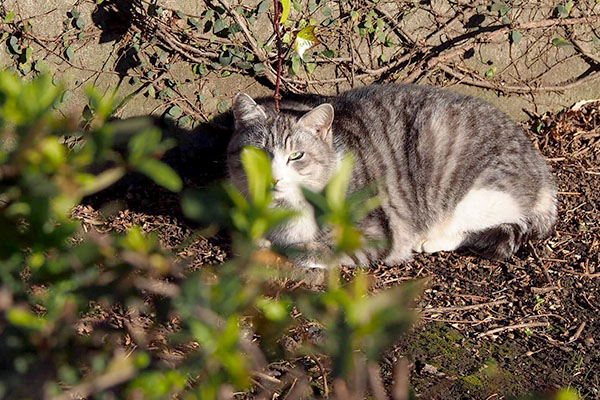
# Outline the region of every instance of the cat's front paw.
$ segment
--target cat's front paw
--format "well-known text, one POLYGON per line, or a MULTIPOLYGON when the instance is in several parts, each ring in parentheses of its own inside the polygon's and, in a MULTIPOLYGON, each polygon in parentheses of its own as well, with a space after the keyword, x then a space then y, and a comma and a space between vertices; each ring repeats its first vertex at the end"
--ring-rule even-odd
POLYGON ((324 263, 312 261, 304 263, 299 264, 302 267, 308 269, 321 270, 325 270, 330 269, 328 265, 324 263))
POLYGON ((443 238, 427 239, 423 240, 420 244, 421 250, 417 252, 431 253, 446 252, 456 250, 462 242, 462 239, 458 237, 448 238, 450 237, 441 237, 443 238))
POLYGON ((272 243, 268 239, 262 238, 258 240, 256 244, 257 248, 263 250, 270 250, 272 246, 272 243))
POLYGON ((412 251, 417 253, 421 253, 425 251, 424 250, 423 247, 426 241, 427 240, 423 238, 416 241, 415 245, 413 247, 412 251))
POLYGON ((384 260, 385 265, 397 265, 407 261, 411 259, 412 255, 412 250, 410 245, 394 245, 389 253, 384 260))

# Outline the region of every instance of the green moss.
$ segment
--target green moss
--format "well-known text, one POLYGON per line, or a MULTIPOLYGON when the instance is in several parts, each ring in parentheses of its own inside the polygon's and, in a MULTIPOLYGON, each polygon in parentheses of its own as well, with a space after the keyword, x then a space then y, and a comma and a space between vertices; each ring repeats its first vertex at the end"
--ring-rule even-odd
POLYGON ((465 339, 459 331, 444 324, 431 324, 419 333, 417 338, 411 345, 410 353, 421 357, 425 359, 427 363, 432 364, 443 372, 454 375, 462 375, 469 374, 476 366, 475 360, 471 356, 469 349, 472 347, 472 343, 465 339))
MULTIPOLYGON (((451 377, 457 378, 454 384, 447 388, 449 398, 465 395, 484 398, 493 393, 500 393, 510 396, 514 396, 524 392, 523 381, 521 377, 506 369, 506 363, 521 357, 523 352, 513 341, 507 341, 503 343, 489 342, 474 342, 462 336, 461 332, 443 323, 430 323, 407 337, 400 345, 398 350, 405 356, 434 366, 440 371, 451 377)), ((414 377, 411 382, 418 393, 425 393, 432 384, 430 376, 414 377)))
POLYGON ((483 385, 483 383, 481 379, 476 375, 469 375, 460 378, 464 385, 467 390, 478 391, 482 389, 483 385))
POLYGON ((489 350, 494 357, 501 358, 505 358, 512 359, 517 357, 521 355, 520 350, 512 341, 506 341, 501 343, 491 343, 489 346, 489 350))

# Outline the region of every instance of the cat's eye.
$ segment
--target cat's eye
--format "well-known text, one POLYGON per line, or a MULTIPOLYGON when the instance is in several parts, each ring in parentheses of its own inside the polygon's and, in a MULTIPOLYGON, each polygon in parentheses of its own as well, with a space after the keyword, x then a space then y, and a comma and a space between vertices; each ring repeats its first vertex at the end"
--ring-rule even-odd
POLYGON ((304 155, 304 152, 295 152, 291 154, 290 154, 288 159, 289 161, 293 161, 301 159, 304 155))

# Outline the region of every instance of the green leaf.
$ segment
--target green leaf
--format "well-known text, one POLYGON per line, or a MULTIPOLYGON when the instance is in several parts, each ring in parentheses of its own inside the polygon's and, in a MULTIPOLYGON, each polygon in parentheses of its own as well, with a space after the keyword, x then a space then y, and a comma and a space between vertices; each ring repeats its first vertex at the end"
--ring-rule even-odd
POLYGON ((248 146, 243 149, 241 154, 242 164, 247 176, 249 192, 252 200, 255 205, 260 208, 267 207, 270 200, 269 189, 272 183, 271 164, 270 160, 265 152, 255 147, 248 146))
POLYGON ((75 19, 74 22, 75 27, 81 30, 83 30, 85 27, 85 21, 80 17, 79 17, 75 19))
POLYGON ((488 71, 486 71, 485 76, 488 78, 493 78, 495 75, 497 68, 495 67, 491 67, 493 68, 488 69, 488 71))
POLYGON ((204 75, 208 73, 208 70, 207 70, 205 65, 203 64, 195 64, 192 66, 192 70, 195 75, 204 75))
POLYGON ((568 13, 570 13, 574 5, 574 2, 571 0, 567 2, 566 1, 565 7, 568 13))
POLYGON ((93 112, 89 105, 85 105, 82 114, 82 116, 85 121, 89 121, 93 119, 93 112))
POLYGON ((149 158, 137 164, 136 168, 141 172, 148 176, 158 184, 173 192, 179 192, 182 188, 183 185, 181 179, 175 171, 168 165, 158 160, 151 158, 149 158))
POLYGON ((35 62, 34 67, 35 71, 42 73, 48 72, 49 71, 49 67, 47 63, 43 60, 37 60, 39 61, 35 62))
POLYGON ((227 28, 227 22, 223 19, 217 19, 214 24, 213 27, 213 33, 215 33, 215 34, 222 31, 227 28))
POLYGON ((302 60, 303 59, 305 52, 320 43, 319 39, 316 37, 315 32, 316 26, 312 25, 309 25, 298 32, 294 44, 294 50, 302 60))
POLYGON ((180 118, 178 122, 178 126, 182 128, 184 128, 189 125, 190 125, 192 121, 192 117, 190 116, 185 116, 181 118, 180 118))
POLYGON ((352 174, 352 171, 354 163, 354 158, 351 154, 347 154, 341 160, 339 168, 330 181, 326 189, 326 197, 329 208, 335 212, 343 210, 347 192, 352 174))
POLYGON ((11 12, 7 13, 6 17, 4 18, 4 22, 8 24, 9 23, 10 23, 14 20, 15 16, 15 12, 13 11, 9 11, 11 12))
POLYGON ((510 6, 506 5, 504 5, 499 8, 500 14, 501 17, 506 15, 510 9, 510 6))
POLYGON ((291 309, 291 303, 280 300, 276 300, 261 296, 256 301, 256 305, 265 315, 269 319, 273 321, 282 321, 288 317, 291 309))
POLYGON ((513 44, 517 44, 522 38, 522 36, 523 36, 521 32, 517 30, 513 30, 512 32, 511 30, 511 40, 513 44))
POLYGON ((68 61, 70 61, 73 59, 74 55, 74 51, 72 46, 70 44, 66 49, 64 53, 68 61))
POLYGON ((11 308, 6 314, 6 318, 8 322, 14 325, 33 330, 39 331, 45 326, 47 322, 45 318, 35 316, 34 314, 27 310, 19 308, 11 308))
POLYGON ((182 115, 182 110, 180 106, 174 105, 168 110, 168 114, 176 118, 177 118, 182 115))
POLYGON ((257 10, 257 14, 261 14, 268 10, 270 6, 270 1, 266 0, 263 0, 258 6, 257 10))
MULTIPOLYGON (((281 0, 282 9, 280 21, 280 24, 284 24, 287 20, 291 10, 291 0, 281 0)), ((275 0, 273 1, 277 1, 279 0, 275 0)))
POLYGON ((583 399, 579 396, 578 391, 570 388, 564 388, 560 390, 556 393, 556 395, 551 399, 554 400, 579 400, 583 399))
POLYGON ((140 128, 141 132, 135 135, 128 143, 129 156, 128 161, 135 166, 142 160, 157 151, 164 151, 169 147, 164 147, 171 144, 167 143, 168 144, 161 143, 161 133, 159 129, 153 128, 146 129, 140 128))
POLYGON ((302 192, 305 199, 318 208, 318 210, 325 212, 331 212, 328 206, 326 198, 321 193, 313 192, 313 191, 302 186, 302 192))
POLYGON ((8 41, 8 46, 11 51, 16 54, 21 54, 22 50, 19 44, 18 39, 16 36, 11 36, 8 41))
POLYGON ((265 69, 266 69, 265 65, 262 63, 257 63, 253 65, 253 69, 255 73, 255 74, 260 75, 265 73, 265 69))
POLYGON ((568 16, 568 12, 565 7, 566 6, 561 5, 558 5, 557 8, 558 13, 562 16, 568 16))
POLYGON ((60 101, 61 103, 65 103, 69 101, 71 98, 73 93, 69 90, 65 90, 60 97, 60 101))
POLYGON ((328 57, 326 58, 331 58, 335 56, 335 52, 333 50, 327 49, 322 52, 323 56, 328 57))
POLYGON ((25 58, 24 62, 30 62, 32 58, 33 52, 33 48, 31 47, 29 47, 25 49, 24 58, 25 58))
POLYGON ((29 63, 20 63, 19 65, 19 69, 25 74, 29 73, 31 71, 32 65, 29 63))
POLYGON ((560 16, 563 17, 568 17, 574 5, 574 1, 569 1, 562 5, 562 4, 557 6, 557 10, 560 16))
POLYGON ((313 74, 316 68, 317 64, 315 63, 310 62, 305 64, 305 68, 306 72, 310 75, 313 74))
POLYGON ((227 110, 229 106, 229 105, 228 101, 222 101, 217 104, 217 108, 218 112, 223 113, 225 113, 227 110))
POLYGON ((298 55, 294 54, 292 57, 291 71, 293 75, 297 76, 299 73, 302 65, 302 61, 298 55))
POLYGON ((560 38, 555 38, 552 40, 552 44, 557 47, 571 46, 572 44, 568 41, 564 39, 560 38))
POLYGON ((82 189, 82 195, 87 196, 100 191, 112 185, 124 176, 126 171, 123 167, 114 167, 103 172, 96 176, 84 174, 78 176, 78 180, 83 184, 82 189))
POLYGON ((229 50, 224 50, 226 51, 221 52, 219 56, 219 63, 223 66, 227 66, 231 64, 233 57, 233 56, 229 50))

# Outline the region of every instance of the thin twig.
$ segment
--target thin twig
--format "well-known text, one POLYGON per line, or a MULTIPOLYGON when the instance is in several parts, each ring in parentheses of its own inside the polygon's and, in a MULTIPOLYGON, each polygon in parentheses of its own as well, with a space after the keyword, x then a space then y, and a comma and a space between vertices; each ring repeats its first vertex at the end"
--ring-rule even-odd
POLYGON ((217 0, 241 28, 244 36, 250 45, 253 52, 265 66, 265 74, 267 78, 271 83, 276 84, 277 76, 270 66, 267 53, 263 48, 258 45, 258 43, 248 28, 244 19, 236 13, 227 0, 217 0))
POLYGON ((439 64, 459 56, 463 55, 477 45, 485 42, 489 42, 496 38, 508 33, 512 30, 523 30, 536 29, 554 26, 562 26, 575 25, 587 22, 589 23, 593 22, 600 21, 600 15, 592 16, 577 18, 554 19, 526 22, 521 24, 509 25, 503 25, 487 27, 488 32, 480 36, 478 41, 473 41, 465 44, 446 53, 441 54, 424 62, 412 72, 409 76, 404 79, 405 82, 413 82, 425 71, 429 71, 439 64))
POLYGON ((446 307, 432 308, 424 309, 420 310, 421 314, 430 314, 446 312, 452 312, 469 310, 476 309, 484 307, 489 307, 502 304, 508 303, 508 299, 503 299, 494 301, 464 306, 454 307, 446 307))
POLYGON ((381 379, 379 368, 378 364, 373 362, 369 362, 367 368, 368 375, 369 381, 373 396, 375 400, 386 400, 387 398, 386 392, 381 379))
POLYGON ((408 361, 405 357, 400 357, 396 363, 394 369, 394 383, 391 394, 393 400, 408 400, 410 395, 409 365, 408 361))
POLYGON ((578 78, 578 79, 572 82, 561 85, 541 86, 518 86, 512 85, 496 84, 482 80, 477 80, 469 78, 465 75, 455 70, 444 64, 438 64, 437 67, 446 73, 458 79, 461 83, 474 86, 506 92, 527 93, 562 91, 574 88, 596 79, 600 76, 600 71, 594 72, 586 76, 578 78))
POLYGON ((526 323, 511 325, 503 327, 496 328, 479 334, 478 337, 493 335, 502 332, 509 331, 526 328, 544 327, 548 327, 550 325, 549 322, 533 322, 531 323, 526 323))
POLYGON ((280 23, 281 9, 282 5, 280 4, 279 0, 274 0, 274 11, 273 24, 276 35, 277 51, 277 71, 275 87, 275 92, 274 96, 275 104, 276 111, 279 112, 279 101, 281 97, 280 92, 283 56, 282 51, 281 25, 280 23))
POLYGON ((315 362, 319 368, 321 375, 323 379, 324 397, 327 398, 329 397, 329 390, 328 386, 327 373, 321 362, 318 357, 319 356, 314 356, 312 357, 311 357, 315 362))
POLYGON ((600 64, 600 57, 596 56, 592 54, 583 47, 583 43, 577 39, 573 39, 572 42, 577 49, 587 58, 591 60, 597 64, 600 64))
POLYGON ((581 335, 586 325, 586 321, 583 321, 578 328, 573 336, 569 339, 568 343, 571 343, 577 340, 581 335))

